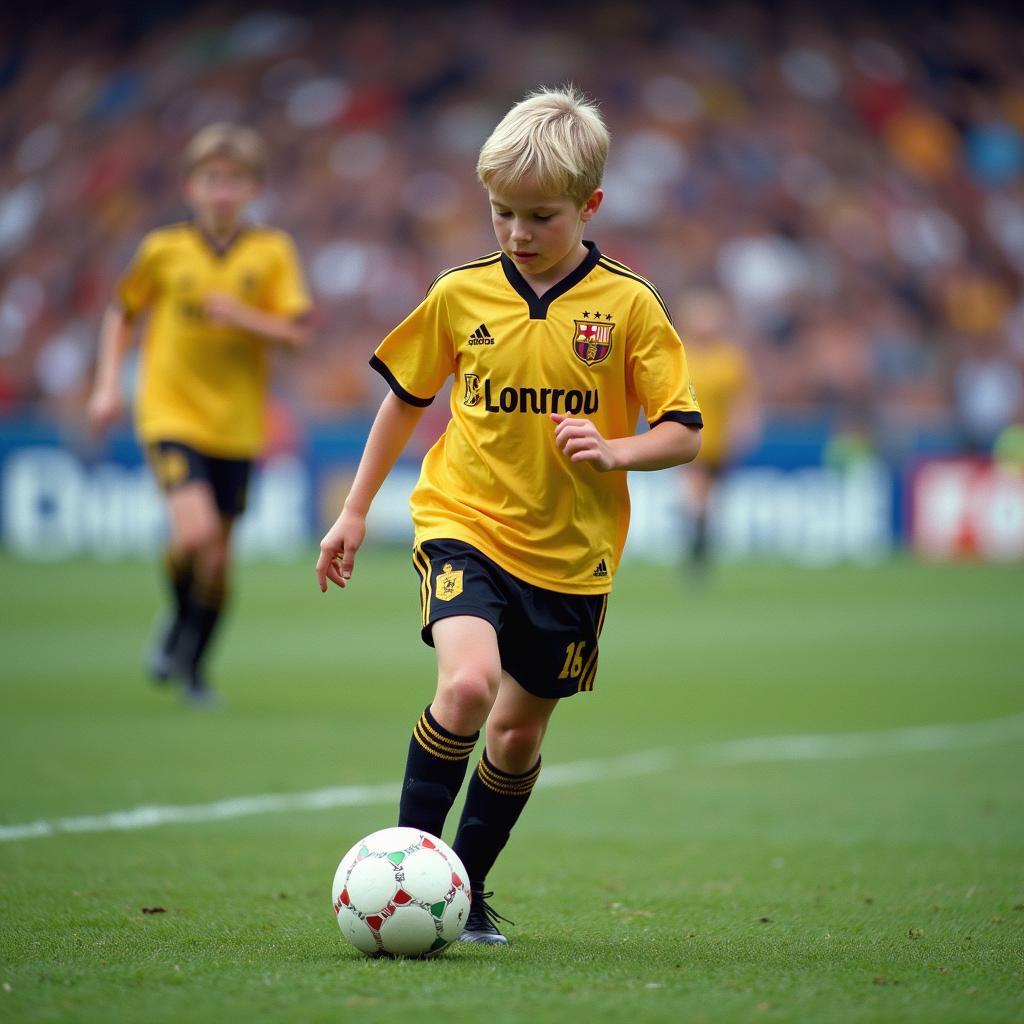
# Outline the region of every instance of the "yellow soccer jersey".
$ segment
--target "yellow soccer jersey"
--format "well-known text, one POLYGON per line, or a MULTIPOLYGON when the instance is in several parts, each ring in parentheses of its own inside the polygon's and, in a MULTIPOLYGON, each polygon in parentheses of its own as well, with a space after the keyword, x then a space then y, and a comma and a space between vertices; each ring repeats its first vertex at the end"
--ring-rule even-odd
POLYGON ((691 346, 688 355, 690 369, 694 379, 700 385, 701 405, 709 426, 703 431, 699 461, 711 465, 721 465, 730 455, 728 433, 731 413, 737 401, 751 387, 751 372, 748 358, 742 348, 735 343, 723 340, 707 345, 691 346))
POLYGON ((117 295, 126 312, 132 316, 148 309, 151 313, 144 338, 141 375, 135 413, 140 441, 178 440, 216 458, 253 458, 261 452, 264 436, 264 410, 268 362, 267 341, 235 328, 211 323, 204 314, 203 301, 210 292, 222 292, 268 313, 293 318, 308 312, 310 301, 292 242, 288 234, 267 228, 245 227, 224 251, 218 251, 196 225, 186 223, 152 231, 143 240, 132 263, 118 284, 117 295))
POLYGON ((628 528, 629 502, 625 472, 602 473, 585 463, 574 464, 556 447, 551 411, 590 418, 607 439, 635 434, 641 407, 652 425, 667 419, 701 427, 701 414, 689 378, 684 350, 657 291, 649 283, 587 242, 588 256, 577 269, 539 299, 509 259, 498 252, 440 275, 419 307, 381 343, 371 361, 399 397, 415 405, 427 406, 450 374, 455 375, 451 401, 452 417, 444 434, 425 456, 411 506, 417 542, 449 537, 472 544, 514 576, 541 587, 566 593, 606 593, 619 560, 628 528))

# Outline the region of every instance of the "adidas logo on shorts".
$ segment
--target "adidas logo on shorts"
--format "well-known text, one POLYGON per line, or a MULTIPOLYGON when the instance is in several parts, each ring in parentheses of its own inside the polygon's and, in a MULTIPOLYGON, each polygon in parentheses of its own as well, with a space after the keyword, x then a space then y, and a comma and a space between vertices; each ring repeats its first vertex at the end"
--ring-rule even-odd
POLYGON ((495 345, 495 340, 488 330, 486 324, 481 324, 476 330, 469 335, 468 342, 469 346, 482 345, 495 345))
POLYGON ((602 558, 598 563, 592 575, 597 578, 606 578, 609 574, 606 563, 606 560, 602 558))

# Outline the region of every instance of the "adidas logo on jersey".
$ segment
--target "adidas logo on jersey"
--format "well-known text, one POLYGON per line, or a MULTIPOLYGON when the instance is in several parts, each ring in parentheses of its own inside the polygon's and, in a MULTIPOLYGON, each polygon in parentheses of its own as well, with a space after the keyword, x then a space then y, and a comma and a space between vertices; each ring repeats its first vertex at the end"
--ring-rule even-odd
POLYGON ((481 324, 476 330, 469 335, 468 342, 469 346, 482 345, 495 345, 495 340, 488 330, 486 324, 481 324))
POLYGON ((607 567, 606 560, 602 558, 598 563, 593 573, 594 578, 606 578, 609 574, 607 567))

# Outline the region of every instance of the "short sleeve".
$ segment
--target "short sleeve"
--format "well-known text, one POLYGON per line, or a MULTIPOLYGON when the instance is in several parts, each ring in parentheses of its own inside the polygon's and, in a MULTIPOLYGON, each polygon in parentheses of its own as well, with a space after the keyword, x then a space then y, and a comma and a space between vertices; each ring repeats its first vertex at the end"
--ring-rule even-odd
POLYGON ((286 235, 281 235, 279 249, 273 265, 266 292, 267 311, 283 317, 296 318, 308 313, 312 303, 293 241, 286 235))
POLYGON ((637 397, 651 426, 667 420, 702 428, 703 421, 697 397, 689 372, 683 343, 661 306, 653 299, 643 302, 636 313, 635 330, 630 332, 627 369, 629 387, 637 397))
POLYGON ((381 342, 370 361, 371 366, 382 375, 398 397, 412 405, 428 406, 455 368, 455 351, 442 287, 435 286, 415 310, 381 342))
POLYGON ((133 318, 152 303, 157 289, 157 258, 158 244, 154 236, 151 234, 144 237, 130 264, 116 285, 116 295, 126 313, 133 318))

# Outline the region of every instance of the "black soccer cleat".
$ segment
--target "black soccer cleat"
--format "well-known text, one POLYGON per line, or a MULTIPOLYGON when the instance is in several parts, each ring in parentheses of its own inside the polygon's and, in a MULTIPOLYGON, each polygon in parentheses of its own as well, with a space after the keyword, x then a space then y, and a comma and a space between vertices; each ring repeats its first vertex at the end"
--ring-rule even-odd
POLYGON ((487 901, 493 896, 492 892, 473 890, 470 910, 463 930, 457 941, 488 945, 508 945, 508 940, 498 927, 498 922, 515 923, 496 912, 487 901))

